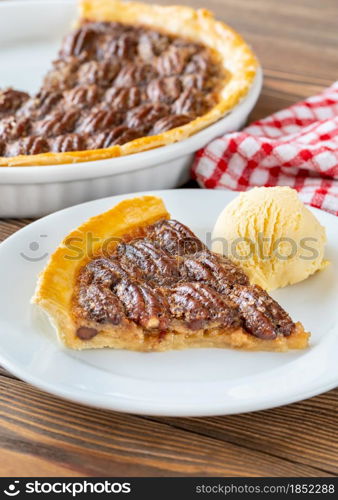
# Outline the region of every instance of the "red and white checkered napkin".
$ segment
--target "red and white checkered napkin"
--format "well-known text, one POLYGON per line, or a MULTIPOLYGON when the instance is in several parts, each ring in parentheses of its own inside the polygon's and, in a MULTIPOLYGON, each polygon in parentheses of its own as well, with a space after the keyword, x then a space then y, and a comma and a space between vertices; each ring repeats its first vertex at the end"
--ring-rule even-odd
POLYGON ((303 202, 338 215, 338 81, 335 84, 318 95, 276 113, 267 118, 255 122, 241 131, 228 134, 214 140, 206 147, 196 154, 192 170, 193 176, 202 187, 243 191, 255 186, 268 186, 285 185, 296 188, 303 202))

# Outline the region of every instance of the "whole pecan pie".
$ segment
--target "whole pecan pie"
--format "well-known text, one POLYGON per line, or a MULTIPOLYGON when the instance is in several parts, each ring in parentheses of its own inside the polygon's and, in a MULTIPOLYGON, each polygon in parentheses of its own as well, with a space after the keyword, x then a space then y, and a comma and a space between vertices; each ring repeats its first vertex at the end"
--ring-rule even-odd
POLYGON ((295 323, 279 304, 258 286, 251 285, 245 273, 231 261, 211 252, 188 227, 170 217, 159 197, 147 196, 124 201, 109 211, 90 219, 65 238, 40 276, 33 302, 37 303, 47 312, 56 328, 60 339, 67 347, 78 349, 108 347, 144 351, 161 351, 191 347, 230 347, 243 349, 281 351, 306 348, 309 336, 300 323, 295 323))
POLYGON ((252 52, 239 35, 222 23, 215 20, 208 11, 176 6, 166 7, 114 0, 81 0, 81 18, 73 32, 65 37, 56 60, 45 77, 38 93, 32 97, 22 91, 7 89, 0 91, 0 166, 41 165, 83 161, 120 156, 150 149, 184 139, 219 119, 235 105, 247 92, 251 85, 257 69, 257 62, 252 52))

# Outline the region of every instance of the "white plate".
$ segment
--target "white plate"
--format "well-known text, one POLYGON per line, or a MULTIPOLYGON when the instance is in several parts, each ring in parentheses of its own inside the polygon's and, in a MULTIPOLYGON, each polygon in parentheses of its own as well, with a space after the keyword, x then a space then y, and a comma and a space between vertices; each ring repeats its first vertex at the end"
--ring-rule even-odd
MULTIPOLYGON (((326 227, 328 236, 327 257, 333 262, 328 269, 299 284, 273 294, 295 319, 302 321, 306 329, 312 331, 311 348, 301 352, 277 353, 253 353, 222 349, 202 349, 156 353, 142 353, 107 350, 79 352, 64 349, 58 345, 55 334, 46 322, 38 322, 29 303, 35 287, 37 274, 46 264, 47 254, 53 251, 68 232, 88 218, 112 207, 124 197, 118 196, 88 203, 67 209, 44 218, 19 231, 0 245, 0 363, 15 375, 48 392, 77 402, 118 411, 158 415, 197 416, 237 413, 269 408, 303 399, 338 386, 338 219, 324 212, 313 210, 321 223, 326 227)), ((234 193, 223 191, 191 190, 174 190, 154 192, 163 198, 172 216, 187 224, 204 240, 221 209, 234 197, 234 193)))
MULTIPOLYGON (((188 180, 190 167, 195 152, 215 138, 228 132, 237 130, 243 126, 259 95, 262 84, 262 73, 259 68, 255 81, 246 97, 226 116, 214 124, 183 141, 148 151, 117 158, 74 164, 43 166, 0 168, 0 217, 37 217, 74 204, 106 196, 131 192, 144 189, 165 189, 179 186, 188 180)), ((0 88, 9 86, 35 93, 40 86, 43 76, 51 66, 51 61, 56 58, 63 35, 69 31, 72 23, 77 17, 76 1, 59 0, 47 1, 28 0, 24 1, 0 1, 0 68, 0 88)))

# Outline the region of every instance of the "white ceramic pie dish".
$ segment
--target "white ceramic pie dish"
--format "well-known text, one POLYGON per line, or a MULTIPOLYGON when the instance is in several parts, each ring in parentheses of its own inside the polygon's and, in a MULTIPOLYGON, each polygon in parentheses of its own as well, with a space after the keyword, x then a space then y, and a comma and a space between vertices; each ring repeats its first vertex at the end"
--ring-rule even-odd
MULTIPOLYGON (((0 217, 37 217, 74 204, 115 194, 152 189, 174 188, 181 185, 188 180, 190 166, 195 152, 216 137, 228 132, 240 129, 244 124, 258 97, 262 86, 262 72, 260 68, 248 95, 227 115, 222 119, 198 133, 183 141, 156 149, 123 157, 75 164, 28 167, 0 167, 0 217)), ((9 86, 35 93, 39 86, 42 76, 56 55, 62 37, 68 30, 76 16, 76 2, 56 0, 46 2, 30 1, 1 2, 0 6, 0 65, 7 70, 0 73, 0 88, 9 86)))

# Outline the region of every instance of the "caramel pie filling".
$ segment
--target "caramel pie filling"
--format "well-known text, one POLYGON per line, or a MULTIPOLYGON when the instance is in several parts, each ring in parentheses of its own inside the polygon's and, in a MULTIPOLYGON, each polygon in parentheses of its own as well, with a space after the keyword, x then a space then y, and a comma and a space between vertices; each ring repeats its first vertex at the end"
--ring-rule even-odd
POLYGON ((106 22, 86 22, 64 39, 59 55, 52 68, 47 74, 37 95, 30 97, 27 93, 11 89, 0 91, 0 156, 6 157, 98 149, 124 144, 140 137, 155 135, 186 124, 210 110, 217 102, 220 82, 224 82, 224 71, 213 53, 202 45, 145 28, 106 22))

